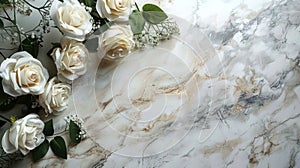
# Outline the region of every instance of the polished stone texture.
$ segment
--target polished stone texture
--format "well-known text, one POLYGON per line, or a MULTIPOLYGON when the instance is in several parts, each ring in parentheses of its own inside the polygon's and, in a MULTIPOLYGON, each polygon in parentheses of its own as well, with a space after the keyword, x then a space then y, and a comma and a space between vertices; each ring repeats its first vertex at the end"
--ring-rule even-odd
MULTIPOLYGON (((27 158, 21 162, 16 163, 16 167, 33 166, 66 167, 203 167, 300 167, 300 130, 299 126, 300 116, 300 53, 300 1, 296 0, 162 0, 147 0, 159 5, 176 20, 181 30, 181 34, 161 43, 158 47, 135 51, 122 60, 114 63, 102 61, 101 52, 94 52, 96 42, 92 38, 87 44, 90 49, 88 73, 73 83, 73 99, 68 110, 64 115, 77 114, 84 119, 88 137, 76 146, 69 146, 68 160, 57 159, 50 151, 42 161, 34 164, 27 158)), ((62 124, 63 115, 55 118, 58 124, 62 124)), ((146 1, 139 0, 138 3, 141 7, 146 1)))

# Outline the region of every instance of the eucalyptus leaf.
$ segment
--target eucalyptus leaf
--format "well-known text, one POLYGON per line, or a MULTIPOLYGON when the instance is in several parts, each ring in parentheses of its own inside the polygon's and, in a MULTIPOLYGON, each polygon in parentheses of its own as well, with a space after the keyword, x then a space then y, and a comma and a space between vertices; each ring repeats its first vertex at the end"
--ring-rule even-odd
POLYGON ((146 12, 142 12, 144 19, 148 22, 152 24, 158 24, 162 22, 163 21, 169 17, 163 12, 153 11, 148 11, 146 12))
POLYGON ((86 6, 91 7, 93 6, 93 0, 79 0, 80 3, 84 3, 86 6))
MULTIPOLYGON (((4 28, 4 24, 2 20, 0 18, 0 29, 3 29, 4 28)), ((0 3, 0 7, 1 9, 1 5, 0 3)))
POLYGON ((57 136, 55 137, 54 138, 54 139, 50 141, 50 146, 52 150, 55 155, 64 159, 67 159, 67 150, 66 145, 64 140, 61 136, 57 136))
POLYGON ((153 4, 145 4, 143 7, 143 13, 142 13, 145 20, 150 23, 155 24, 157 24, 163 21, 168 18, 168 17, 164 11, 159 7, 153 4))
POLYGON ((37 58, 39 50, 39 43, 37 38, 35 38, 27 37, 27 38, 23 40, 19 48, 19 50, 26 51, 31 54, 34 58, 37 58))
POLYGON ((133 33, 134 34, 138 34, 142 33, 143 30, 145 25, 145 19, 143 17, 141 12, 133 12, 129 17, 129 24, 133 33))
POLYGON ((73 121, 71 119, 69 126, 69 132, 70 138, 72 143, 78 144, 81 140, 80 132, 81 130, 79 126, 73 121))
POLYGON ((44 130, 43 131, 44 135, 48 136, 52 136, 54 134, 53 121, 52 119, 46 122, 45 123, 44 130))
POLYGON ((46 138, 44 141, 44 142, 34 149, 32 151, 32 158, 34 162, 38 161, 39 160, 45 156, 49 149, 49 142, 46 138))
POLYGON ((164 12, 159 6, 152 4, 145 4, 142 9, 144 10, 142 11, 155 11, 164 12))

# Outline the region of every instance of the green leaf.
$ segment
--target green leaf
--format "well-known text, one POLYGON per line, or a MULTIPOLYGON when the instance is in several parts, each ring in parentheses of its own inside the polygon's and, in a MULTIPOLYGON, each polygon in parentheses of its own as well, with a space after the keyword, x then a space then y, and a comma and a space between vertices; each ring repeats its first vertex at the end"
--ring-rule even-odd
POLYGON ((35 38, 27 37, 27 38, 23 40, 19 48, 19 50, 26 51, 29 53, 35 58, 38 56, 39 48, 39 43, 37 38, 35 38))
POLYGON ((52 119, 46 122, 45 123, 44 130, 43 131, 44 135, 48 136, 52 136, 54 134, 53 121, 52 119))
POLYGON ((143 12, 142 12, 144 19, 148 22, 153 24, 157 24, 168 18, 168 17, 162 9, 155 5, 151 4, 145 4, 143 7, 143 12))
POLYGON ((80 3, 84 3, 86 6, 91 7, 93 6, 93 1, 91 0, 79 0, 80 3))
POLYGON ((46 138, 44 141, 44 142, 34 149, 32 151, 32 158, 34 162, 38 161, 39 160, 45 156, 49 149, 49 142, 46 138))
MULTIPOLYGON (((4 28, 4 24, 2 20, 0 18, 0 29, 3 29, 4 28)), ((0 7, 1 9, 1 5, 0 3, 0 7)))
POLYGON ((81 140, 80 132, 81 130, 79 126, 73 121, 71 119, 69 126, 69 135, 72 143, 78 144, 81 140))
POLYGON ((52 44, 52 48, 47 52, 47 54, 50 58, 52 53, 53 53, 54 49, 59 48, 61 48, 61 44, 59 43, 50 43, 52 44))
POLYGON ((142 15, 141 12, 133 12, 129 17, 129 24, 133 33, 134 34, 138 34, 142 33, 143 30, 145 25, 145 20, 142 15))
POLYGON ((53 47, 57 47, 61 48, 61 44, 59 43, 51 43, 53 47))
POLYGON ((156 5, 152 4, 145 4, 142 9, 144 10, 142 11, 155 11, 164 12, 161 8, 156 5))
POLYGON ((50 141, 50 146, 52 150, 55 155, 64 159, 67 159, 67 150, 66 145, 64 140, 61 136, 57 136, 55 137, 54 138, 54 139, 50 141))

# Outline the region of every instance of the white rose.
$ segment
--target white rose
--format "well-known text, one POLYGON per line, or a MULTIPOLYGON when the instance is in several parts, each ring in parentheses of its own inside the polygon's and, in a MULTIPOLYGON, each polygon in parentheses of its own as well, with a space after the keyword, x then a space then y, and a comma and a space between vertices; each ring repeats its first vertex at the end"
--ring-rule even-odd
POLYGON ((88 52, 87 48, 80 42, 73 40, 64 39, 62 43, 62 48, 57 48, 53 50, 52 56, 55 62, 57 69, 58 73, 57 75, 59 80, 69 83, 76 79, 80 76, 84 74, 86 71, 87 58, 89 53, 88 52))
POLYGON ((71 86, 68 84, 59 82, 59 81, 56 76, 49 81, 45 87, 45 91, 43 94, 39 95, 39 102, 41 106, 45 108, 46 112, 49 113, 57 114, 67 109, 68 105, 68 101, 71 89, 71 86))
POLYGON ((3 61, 0 67, 0 76, 3 78, 2 83, 4 92, 14 97, 27 94, 31 94, 36 95, 40 94, 44 92, 44 87, 49 77, 47 70, 43 67, 40 61, 34 58, 27 52, 23 51, 24 52, 18 52, 14 54, 9 58, 3 61))
POLYGON ((131 0, 97 0, 96 9, 99 14, 102 18, 106 18, 110 21, 127 21, 131 11, 131 0))
POLYGON ((131 31, 129 26, 121 25, 113 25, 106 31, 104 33, 100 35, 99 40, 99 44, 98 51, 103 54, 105 55, 105 59, 115 60, 116 59, 121 58, 127 55, 134 47, 133 35, 131 31))
POLYGON ((18 150, 24 155, 28 154, 30 150, 32 150, 38 146, 44 141, 45 137, 43 133, 44 125, 43 121, 40 120, 38 115, 36 114, 29 114, 23 118, 16 121, 13 124, 4 134, 2 140, 2 146, 5 152, 8 153, 12 153, 17 151, 18 150))
POLYGON ((86 11, 84 6, 80 5, 80 3, 76 0, 64 0, 64 2, 63 3, 58 0, 54 0, 50 10, 50 14, 56 25, 63 32, 66 37, 80 41, 82 41, 85 39, 85 35, 89 33, 92 29, 92 18, 90 14, 86 11))

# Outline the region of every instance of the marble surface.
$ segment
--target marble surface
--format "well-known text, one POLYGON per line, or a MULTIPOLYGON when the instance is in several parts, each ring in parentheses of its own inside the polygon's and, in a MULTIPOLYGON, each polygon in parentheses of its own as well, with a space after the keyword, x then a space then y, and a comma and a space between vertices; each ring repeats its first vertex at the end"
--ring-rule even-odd
MULTIPOLYGON (((28 157, 13 167, 84 167, 229 167, 300 167, 300 71, 300 0, 159 0, 149 0, 147 1, 138 1, 139 6, 147 2, 157 3, 178 21, 182 33, 166 42, 162 42, 160 46, 133 53, 118 63, 100 62, 102 58, 91 49, 88 73, 73 83, 73 98, 65 115, 75 113, 84 119, 88 134, 86 139, 76 146, 70 146, 68 160, 57 159, 50 151, 42 161, 33 164, 28 157)), ((55 118, 58 123, 63 116, 55 118)))

